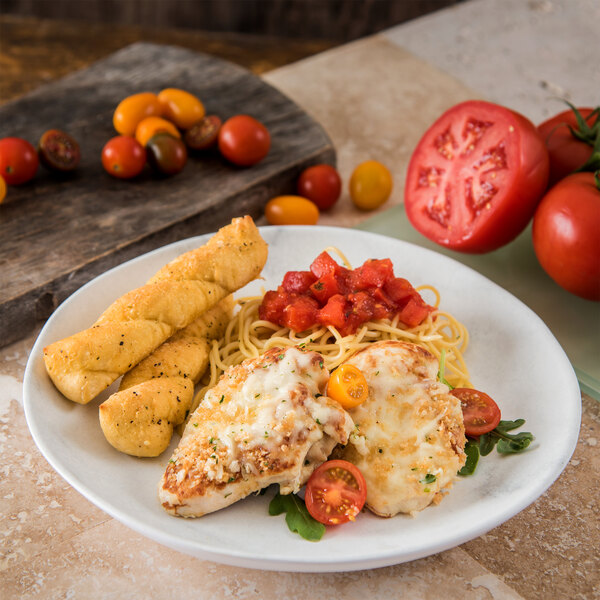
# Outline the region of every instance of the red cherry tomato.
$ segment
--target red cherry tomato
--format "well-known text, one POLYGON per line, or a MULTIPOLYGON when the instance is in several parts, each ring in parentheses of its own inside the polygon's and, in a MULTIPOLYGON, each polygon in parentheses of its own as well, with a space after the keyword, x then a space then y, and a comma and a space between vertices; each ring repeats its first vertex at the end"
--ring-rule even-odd
POLYGON ((553 185, 585 164, 592 154, 595 141, 600 135, 600 109, 579 108, 578 111, 587 125, 583 128, 578 125, 576 113, 572 110, 564 111, 538 125, 538 129, 548 148, 550 163, 549 187, 553 185), (574 133, 578 134, 578 138, 574 133))
POLYGON ((365 504, 367 492, 366 482, 360 470, 354 465, 344 460, 330 460, 319 466, 310 477, 306 485, 305 502, 309 513, 318 521, 326 525, 335 525, 354 520, 365 504))
POLYGON ((414 151, 408 169, 405 190, 405 205, 407 216, 415 228, 434 242, 457 251, 480 253, 491 251, 513 240, 528 224, 547 185, 549 165, 548 153, 541 137, 531 122, 521 115, 504 107, 483 101, 468 101, 455 106, 443 114, 426 132, 414 151))
POLYGON ((600 301, 600 194, 599 183, 594 174, 585 172, 571 175, 566 177, 549 190, 542 200, 534 216, 532 233, 535 252, 542 267, 560 286, 572 293, 589 300, 600 301))
POLYGON ((239 166, 250 166, 259 162, 268 154, 270 147, 270 135, 266 127, 254 118, 247 115, 237 115, 229 119, 224 123, 219 131, 218 146, 221 153, 227 160, 239 166))
POLYGON ((37 151, 29 142, 23 139, 15 137, 0 138, 0 174, 8 185, 20 185, 32 179, 36 173, 39 163, 37 151))
POLYGON ((339 198, 341 191, 342 182, 339 174, 335 168, 326 164, 320 164, 308 168, 302 172, 298 180, 297 189, 299 196, 305 197, 315 203, 320 210, 327 210, 333 206, 339 198))
POLYGON ((102 164, 107 173, 115 177, 123 179, 128 179, 137 176, 142 170, 146 161, 146 151, 142 145, 134 138, 129 136, 116 136, 107 142, 102 151, 102 164))
POLYGON ((469 388, 455 388, 450 393, 460 400, 462 408, 465 428, 465 434, 471 436, 478 436, 491 431, 499 424, 501 417, 501 412, 498 406, 492 398, 483 392, 469 388))

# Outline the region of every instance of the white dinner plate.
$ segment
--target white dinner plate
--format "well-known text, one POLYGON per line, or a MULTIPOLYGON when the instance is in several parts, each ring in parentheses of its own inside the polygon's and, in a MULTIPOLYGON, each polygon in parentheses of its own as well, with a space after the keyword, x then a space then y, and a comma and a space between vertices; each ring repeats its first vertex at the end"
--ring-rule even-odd
POLYGON ((465 323, 471 333, 466 358, 474 386, 486 391, 496 400, 505 419, 525 418, 524 429, 536 435, 530 449, 522 454, 503 456, 496 452, 481 458, 475 475, 459 479, 440 505, 427 508, 414 517, 400 515, 390 519, 378 518, 365 510, 354 523, 328 529, 320 542, 308 542, 289 531, 282 516, 268 516, 268 504, 273 492, 251 497, 225 509, 198 519, 182 519, 168 515, 157 501, 157 484, 178 440, 159 458, 142 460, 115 451, 106 441, 99 426, 98 405, 115 389, 115 385, 85 407, 66 400, 54 387, 45 371, 42 355, 43 346, 90 326, 107 306, 123 293, 146 282, 160 267, 182 253, 205 243, 209 235, 183 240, 127 262, 92 280, 69 298, 52 314, 31 352, 24 379, 24 403, 27 422, 37 446, 56 471, 91 502, 127 526, 164 545, 204 559, 243 567, 306 572, 347 571, 385 566, 420 558, 455 546, 480 535, 512 517, 535 500, 554 482, 566 465, 576 445, 581 417, 581 397, 575 374, 563 350, 543 322, 530 309, 506 291, 474 271, 440 254, 400 241, 351 229, 324 227, 267 227, 260 229, 270 248, 263 281, 254 281, 237 295, 276 287, 287 270, 305 270, 320 251, 329 245, 339 247, 356 267, 368 258, 392 258, 396 275, 409 279, 416 286, 430 282, 441 291, 441 307, 465 323))

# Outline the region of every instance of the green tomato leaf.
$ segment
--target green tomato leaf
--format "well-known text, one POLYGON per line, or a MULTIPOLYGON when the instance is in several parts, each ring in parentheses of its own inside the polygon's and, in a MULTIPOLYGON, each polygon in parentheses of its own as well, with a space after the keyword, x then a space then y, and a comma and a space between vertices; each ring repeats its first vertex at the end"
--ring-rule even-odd
POLYGON ((297 533, 306 540, 313 541, 317 541, 321 539, 325 531, 325 526, 314 519, 307 510, 304 502, 301 498, 294 494, 284 495, 277 493, 271 501, 269 505, 269 514, 275 516, 286 512, 286 522, 290 531, 297 533))
POLYGON ((466 461, 464 466, 458 471, 458 475, 463 476, 468 476, 473 474, 477 466, 480 454, 479 445, 478 441, 472 440, 467 440, 464 450, 466 455, 466 461))

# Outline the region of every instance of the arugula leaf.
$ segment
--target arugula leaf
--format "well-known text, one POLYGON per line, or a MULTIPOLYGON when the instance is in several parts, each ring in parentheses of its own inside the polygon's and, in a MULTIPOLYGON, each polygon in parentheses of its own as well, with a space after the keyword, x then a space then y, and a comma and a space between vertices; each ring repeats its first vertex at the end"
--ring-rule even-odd
POLYGON ((518 420, 511 421, 505 420, 501 420, 496 428, 500 432, 504 433, 520 427, 525 423, 525 419, 516 419, 518 420))
POLYGON ((306 540, 313 541, 317 541, 321 539, 325 531, 325 526, 313 518, 308 511, 303 500, 295 494, 282 495, 278 492, 271 501, 269 505, 269 515, 274 516, 279 515, 286 511, 286 522, 290 531, 297 533, 306 540))
POLYGON ((491 453, 494 448, 496 444, 497 440, 492 434, 492 432, 480 435, 479 438, 479 451, 481 456, 486 456, 491 453))
POLYGON ((464 451, 466 455, 466 461, 464 466, 458 471, 458 475, 463 476, 467 476, 473 474, 476 468, 479 459, 480 453, 479 444, 474 440, 467 440, 464 451))
POLYGON ((518 453, 526 449, 534 439, 533 435, 529 432, 522 432, 515 435, 505 434, 505 437, 498 440, 497 447, 497 451, 502 454, 518 453))

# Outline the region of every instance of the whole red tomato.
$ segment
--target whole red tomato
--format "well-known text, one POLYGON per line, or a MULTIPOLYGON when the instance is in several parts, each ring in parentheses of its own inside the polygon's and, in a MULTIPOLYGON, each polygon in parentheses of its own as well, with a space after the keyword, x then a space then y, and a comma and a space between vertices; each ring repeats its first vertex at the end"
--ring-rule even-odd
POLYGON ((0 138, 0 174, 8 185, 18 185, 27 182, 33 178, 37 170, 39 163, 37 152, 33 145, 23 139, 15 137, 0 138))
POLYGON ((122 135, 114 137, 107 142, 102 151, 102 164, 107 173, 115 177, 123 179, 128 179, 137 176, 142 170, 146 161, 146 150, 134 137, 122 135))
POLYGON ((549 190, 542 200, 534 215, 532 235, 535 252, 542 267, 561 287, 574 294, 590 300, 600 301, 600 172, 594 173, 585 172, 569 175, 549 190))
POLYGON ((496 249, 514 239, 528 224, 547 185, 549 165, 548 153, 541 137, 532 123, 521 115, 505 107, 482 101, 466 101, 448 110, 428 129, 416 147, 409 164, 405 187, 405 207, 408 218, 415 228, 431 240, 443 246, 462 252, 481 253, 496 249))
POLYGON ((237 115, 227 120, 219 130, 218 145, 221 154, 229 161, 239 166, 250 166, 259 162, 268 154, 270 147, 270 135, 266 127, 254 118, 247 115, 237 115))
MULTIPOLYGON (((550 160, 550 170, 549 185, 553 186, 557 182, 581 167, 590 159, 596 145, 600 153, 600 107, 595 109, 587 108, 576 108, 562 112, 538 125, 538 129, 547 146, 550 160)), ((599 163, 596 168, 600 167, 599 163)))
POLYGON ((342 182, 339 174, 335 168, 326 164, 319 164, 308 168, 303 171, 300 176, 297 183, 297 190, 299 195, 308 199, 315 203, 320 210, 327 210, 333 206, 339 198, 341 191, 342 182))

